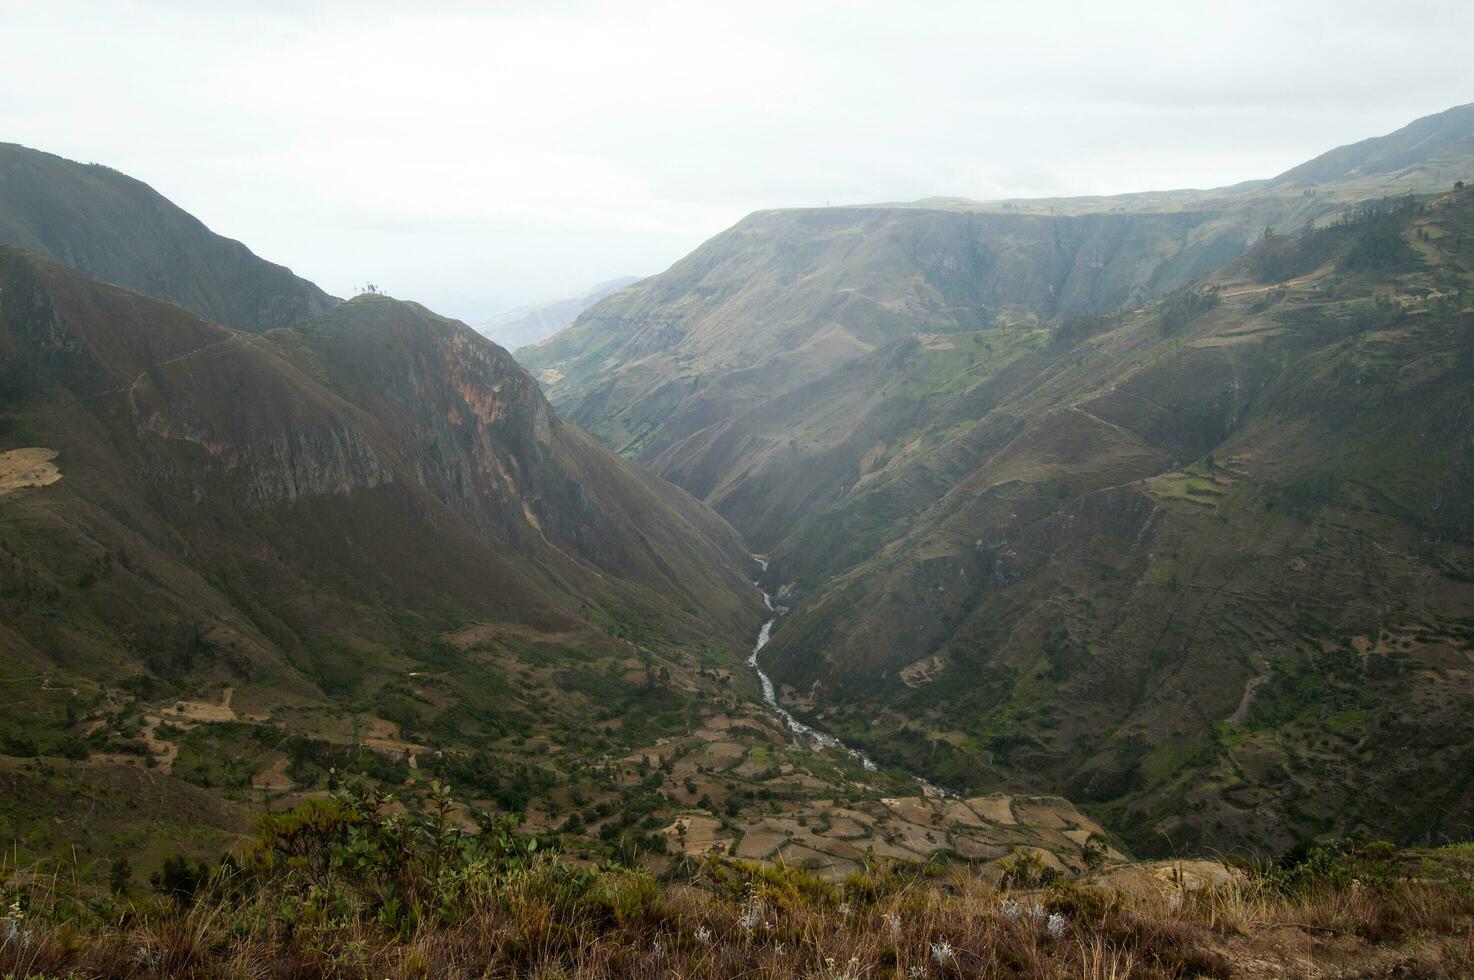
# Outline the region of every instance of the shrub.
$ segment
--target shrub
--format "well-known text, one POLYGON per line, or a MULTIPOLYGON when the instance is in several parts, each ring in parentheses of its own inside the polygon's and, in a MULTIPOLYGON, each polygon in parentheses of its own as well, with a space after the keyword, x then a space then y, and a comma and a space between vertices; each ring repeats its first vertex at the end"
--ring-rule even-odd
POLYGON ((1049 886, 1063 879, 1061 872, 1046 865, 1039 853, 1033 850, 1020 850, 1011 858, 1001 861, 999 866, 1002 871, 1001 885, 1005 890, 1016 889, 1028 890, 1049 886))
POLYGON ((465 915, 471 899, 495 877, 525 865, 538 847, 535 838, 515 833, 518 817, 480 814, 474 834, 452 819, 453 802, 448 784, 433 779, 419 813, 391 813, 392 796, 353 782, 327 800, 310 800, 288 813, 264 818, 247 853, 247 869, 270 879, 279 890, 298 896, 310 912, 336 918, 360 911, 389 926, 408 930, 431 914, 449 923, 465 915))
POLYGON ((1269 868, 1264 876, 1269 885, 1285 894, 1304 894, 1319 889, 1346 889, 1355 885, 1384 890, 1407 876, 1399 868, 1396 846, 1385 841, 1348 837, 1343 840, 1307 841, 1290 850, 1269 868))
POLYGON ((1203 314, 1217 306, 1220 301, 1217 285, 1202 289, 1185 288, 1174 291, 1158 303, 1156 315, 1160 335, 1167 336, 1176 333, 1192 323, 1203 314))
POLYGON ((161 869, 150 876, 150 881, 155 891, 173 900, 182 908, 192 905, 204 886, 208 884, 211 874, 208 864, 201 862, 192 867, 184 855, 176 855, 165 860, 161 869))
POLYGON ((1092 872, 1098 871, 1105 866, 1108 856, 1108 845, 1102 834, 1091 832, 1083 844, 1081 858, 1086 869, 1092 872))

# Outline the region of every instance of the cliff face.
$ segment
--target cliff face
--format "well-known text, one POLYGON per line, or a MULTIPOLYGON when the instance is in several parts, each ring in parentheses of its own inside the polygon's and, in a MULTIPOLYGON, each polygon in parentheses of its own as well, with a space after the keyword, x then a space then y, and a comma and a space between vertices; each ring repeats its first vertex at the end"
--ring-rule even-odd
MULTIPOLYGON (((555 415, 537 384, 506 351, 457 322, 437 316, 415 304, 368 296, 350 301, 323 316, 268 336, 285 354, 375 419, 406 451, 417 482, 471 521, 488 541, 552 547, 702 608, 744 586, 733 570, 746 559, 738 536, 719 518, 682 491, 619 460, 555 415)), ((725 623, 742 605, 724 597, 717 604, 725 623)))
POLYGON ((916 208, 851 208, 757 213, 715 238, 661 275, 637 284, 594 306, 568 330, 518 354, 546 386, 555 405, 617 450, 653 462, 708 426, 814 382, 853 358, 916 333, 971 329, 1008 319, 1044 319, 1138 302, 1242 252, 1242 229, 1204 230, 1214 213, 1046 215, 962 212, 916 208))
POLYGON ((91 278, 116 284, 190 308, 213 322, 252 332, 287 324, 328 310, 337 300, 289 270, 259 258, 241 243, 220 236, 141 182, 103 166, 82 164, 13 144, 0 144, 0 244, 15 245, 62 262, 91 278))
POLYGON ((0 444, 54 449, 61 479, 46 487, 11 493, 0 513, 13 559, 42 579, 66 581, 74 565, 128 555, 127 575, 76 597, 67 615, 73 639, 60 643, 51 620, 21 615, 8 627, 12 640, 42 659, 70 654, 103 677, 138 669, 140 645, 189 623, 284 692, 315 682, 312 651, 326 644, 401 643, 406 622, 458 620, 524 623, 548 630, 583 622, 579 609, 641 621, 658 634, 685 642, 706 642, 749 631, 758 613, 736 533, 688 495, 625 464, 555 417, 534 381, 506 353, 460 324, 385 297, 362 297, 296 327, 256 336, 213 325, 184 309, 86 279, 55 262, 0 248, 0 444))

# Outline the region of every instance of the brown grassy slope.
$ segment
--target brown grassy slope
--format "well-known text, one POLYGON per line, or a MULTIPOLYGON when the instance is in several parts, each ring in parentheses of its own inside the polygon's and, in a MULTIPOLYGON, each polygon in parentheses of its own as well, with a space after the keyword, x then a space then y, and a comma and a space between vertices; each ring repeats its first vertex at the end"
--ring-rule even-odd
POLYGON ((635 872, 577 873, 543 862, 474 885, 452 924, 428 923, 401 937, 369 920, 325 921, 315 904, 295 905, 291 915, 255 904, 205 899, 181 916, 164 908, 109 924, 58 926, 46 918, 46 886, 33 887, 34 914, 17 918, 16 938, 0 946, 0 968, 17 975, 120 976, 562 977, 899 978, 1025 977, 1036 978, 1288 978, 1458 977, 1474 969, 1474 909, 1466 892, 1446 883, 1405 882, 1374 888, 1327 884, 1288 896, 1243 880, 1189 890, 1139 868, 1120 867, 1092 886, 1060 885, 1045 891, 1000 892, 993 882, 962 870, 910 882, 863 874, 837 889, 792 870, 707 864, 692 886, 663 886, 635 872), (1139 884, 1122 892, 1115 883, 1128 878, 1139 884))

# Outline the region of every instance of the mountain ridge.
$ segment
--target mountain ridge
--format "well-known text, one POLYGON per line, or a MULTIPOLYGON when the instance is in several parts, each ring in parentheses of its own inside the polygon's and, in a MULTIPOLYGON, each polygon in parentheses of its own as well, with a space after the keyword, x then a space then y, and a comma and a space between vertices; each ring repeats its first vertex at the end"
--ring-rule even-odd
POLYGON ((255 333, 320 313, 338 301, 310 282, 294 275, 290 270, 259 258, 240 242, 220 236, 142 182, 100 164, 83 164, 16 144, 0 143, 0 244, 15 245, 62 262, 93 278, 114 283, 184 306, 216 322, 255 333))
MULTIPOLYGON (((61 539, 103 535, 108 551, 160 563, 148 603, 124 600, 142 582, 78 594, 75 616, 108 624, 109 634, 154 604, 165 622, 193 606, 210 609, 250 659, 284 684, 304 643, 321 644, 375 593, 396 608, 453 609, 549 626, 576 621, 578 603, 606 601, 667 620, 664 628, 693 639, 749 623, 756 603, 738 566, 745 556, 734 533, 683 493, 617 462, 555 416, 509 354, 457 323, 379 296, 342 303, 318 320, 258 337, 209 324, 190 312, 113 287, 97 286, 61 266, 8 247, 0 249, 7 297, 30 295, 30 304, 3 303, 7 370, 2 383, 7 444, 23 439, 57 449, 61 480, 39 490, 21 491, 5 501, 5 517, 53 525, 50 536, 23 535, 30 552, 12 552, 31 575, 65 576, 61 539), (425 373, 396 403, 393 387, 376 383, 377 403, 349 384, 366 369, 376 382, 406 373, 394 364, 396 342, 425 373), (297 608, 268 597, 282 585, 328 570, 344 583, 297 608), (308 545, 347 533, 348 565, 308 545), (206 602, 198 562, 229 587, 206 602), (661 595, 706 608, 707 626, 661 595), (405 551, 417 526, 429 551, 405 551), (161 601, 157 585, 170 582, 176 598, 161 601), (119 602, 137 609, 121 617, 119 602)), ((33 607, 9 627, 32 653, 56 648, 33 607)), ((341 634, 355 642, 382 642, 396 633, 381 609, 341 634)), ((129 672, 129 643, 103 641, 93 658, 129 672)))

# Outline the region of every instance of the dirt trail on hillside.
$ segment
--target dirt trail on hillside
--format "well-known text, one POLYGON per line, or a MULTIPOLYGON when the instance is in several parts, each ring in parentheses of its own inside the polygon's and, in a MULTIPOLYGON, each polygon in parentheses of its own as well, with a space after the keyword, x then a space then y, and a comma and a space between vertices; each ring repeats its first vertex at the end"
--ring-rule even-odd
POLYGON ((1223 290, 1218 294, 1224 298, 1254 294, 1265 292, 1282 287, 1290 287, 1302 285, 1316 278, 1315 273, 1281 282, 1258 286, 1234 286, 1223 290))

